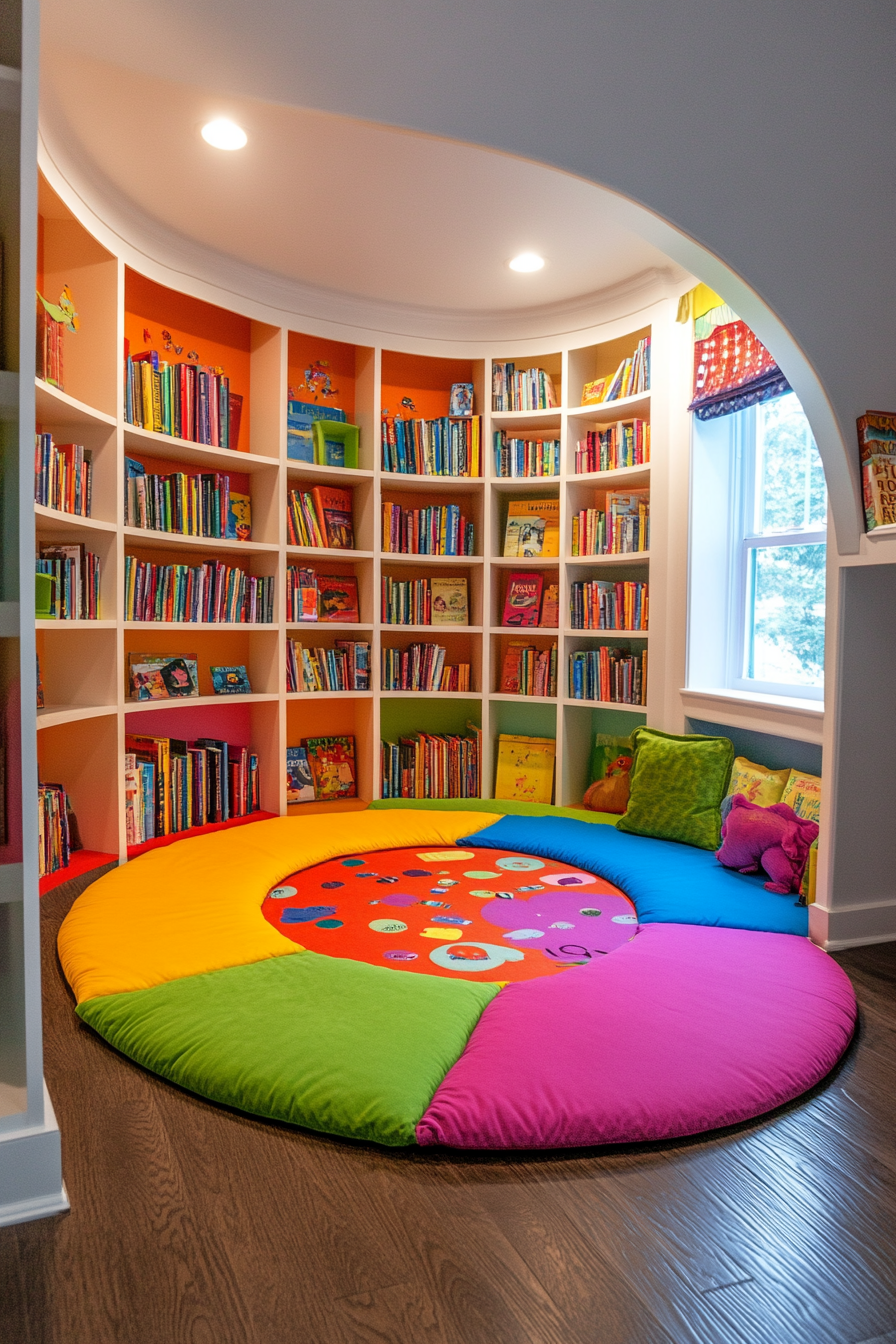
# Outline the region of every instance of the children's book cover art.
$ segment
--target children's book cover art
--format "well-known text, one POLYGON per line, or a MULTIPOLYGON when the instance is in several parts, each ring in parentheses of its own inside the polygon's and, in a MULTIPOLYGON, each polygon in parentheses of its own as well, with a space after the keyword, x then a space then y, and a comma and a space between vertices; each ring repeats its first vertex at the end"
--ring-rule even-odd
POLYGON ((554 766, 556 743, 553 739, 501 734, 499 738, 498 757, 494 798, 543 803, 550 803, 552 798, 554 766))
POLYGON ((454 383, 451 388, 449 404, 449 417, 467 417, 473 415, 473 396, 474 388, 472 383, 454 383))
POLYGON ((238 694, 251 694, 251 688, 246 667, 241 665, 239 666, 212 666, 210 670, 212 678, 214 695, 238 694))
POLYGON ((503 626, 534 627, 539 624, 539 614, 543 585, 543 576, 536 573, 527 573, 513 571, 508 580, 502 622, 503 626))
POLYGON ((509 503, 505 533, 504 556, 527 559, 559 555, 559 499, 544 499, 540 500, 514 500, 509 503))
POLYGON ((467 578, 448 579, 444 578, 433 578, 430 583, 431 597, 431 625, 467 625, 468 619, 467 578))
POLYGON ((358 623, 360 619, 359 612, 357 579, 353 576, 329 576, 319 575, 317 581, 317 596, 320 613, 320 620, 344 623, 358 623))
POLYGON ((322 801, 356 796, 355 767, 355 740, 353 735, 307 738, 304 743, 313 777, 317 799, 322 801))
POLYGON ((226 530, 226 538, 244 541, 251 540, 251 500, 249 495, 230 492, 229 497, 229 506, 226 530))
POLYGON ((131 653, 128 658, 130 690, 131 697, 138 700, 147 700, 194 697, 199 695, 198 662, 194 655, 178 655, 131 653))
POLYGON ((287 803, 311 802, 315 801, 315 789, 306 749, 301 746, 296 747, 287 747, 286 754, 287 784, 287 803))

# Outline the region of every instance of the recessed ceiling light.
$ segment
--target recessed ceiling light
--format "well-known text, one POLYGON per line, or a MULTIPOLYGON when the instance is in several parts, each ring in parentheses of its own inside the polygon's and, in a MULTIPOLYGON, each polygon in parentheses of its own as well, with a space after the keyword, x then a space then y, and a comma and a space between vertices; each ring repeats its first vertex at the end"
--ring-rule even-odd
POLYGON ((508 266, 513 270, 519 272, 534 272, 543 268, 545 264, 544 259, 536 254, 531 252, 526 252, 520 254, 509 261, 508 266))
POLYGON ((248 138, 244 130, 229 119, 217 117, 202 127, 201 133, 204 140, 213 147, 224 150, 236 150, 245 146, 248 138))

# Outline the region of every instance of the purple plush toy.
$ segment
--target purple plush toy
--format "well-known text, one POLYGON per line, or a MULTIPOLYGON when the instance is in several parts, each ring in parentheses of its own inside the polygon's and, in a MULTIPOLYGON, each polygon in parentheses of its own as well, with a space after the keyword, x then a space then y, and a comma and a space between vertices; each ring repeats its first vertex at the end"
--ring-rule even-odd
POLYGON ((772 880, 764 884, 767 890, 782 894, 798 892, 809 850, 819 831, 817 824, 798 817, 790 806, 780 802, 767 808, 751 803, 742 793, 733 797, 731 809, 721 831, 722 845, 715 855, 721 864, 747 874, 757 873, 761 866, 772 880))

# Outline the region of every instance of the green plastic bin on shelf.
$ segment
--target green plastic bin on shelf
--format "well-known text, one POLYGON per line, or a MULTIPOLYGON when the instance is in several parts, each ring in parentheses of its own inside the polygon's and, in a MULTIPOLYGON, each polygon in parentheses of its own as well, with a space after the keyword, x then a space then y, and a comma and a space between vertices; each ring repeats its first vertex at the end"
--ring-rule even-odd
POLYGON ((359 464, 359 445, 360 431, 358 426, 327 420, 316 420, 312 427, 314 463, 318 465, 335 466, 350 468, 357 468, 359 464))
POLYGON ((54 606, 56 577, 41 573, 36 573, 35 578, 35 614, 37 619, 51 619, 55 618, 54 606))

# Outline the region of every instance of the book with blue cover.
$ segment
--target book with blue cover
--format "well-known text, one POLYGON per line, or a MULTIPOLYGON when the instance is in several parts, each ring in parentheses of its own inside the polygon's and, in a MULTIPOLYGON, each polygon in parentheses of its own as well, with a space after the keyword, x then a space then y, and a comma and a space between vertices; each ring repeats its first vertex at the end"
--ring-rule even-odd
POLYGON ((212 678, 214 695, 238 694, 251 694, 251 687, 246 667, 242 665, 238 666, 214 666, 210 668, 212 678))
POLYGON ((301 746, 296 747, 287 747, 286 754, 287 784, 287 803, 315 802, 315 789, 306 749, 301 746))
POLYGON ((346 423, 346 413, 339 408, 291 399, 288 403, 287 426, 287 455, 290 460, 305 461, 311 463, 315 462, 313 434, 313 426, 316 421, 346 423))

